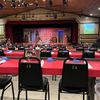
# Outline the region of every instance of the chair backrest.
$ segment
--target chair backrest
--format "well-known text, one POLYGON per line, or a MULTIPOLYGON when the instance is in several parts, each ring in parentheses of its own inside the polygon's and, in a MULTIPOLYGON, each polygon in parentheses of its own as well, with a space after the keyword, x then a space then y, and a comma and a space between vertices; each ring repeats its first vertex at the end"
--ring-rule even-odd
POLYGON ((5 50, 0 49, 0 56, 5 56, 4 51, 5 50))
POLYGON ((51 50, 44 50, 44 49, 40 51, 40 57, 51 57, 51 50))
POLYGON ((84 47, 77 47, 76 50, 79 51, 84 51, 84 47))
POLYGON ((9 47, 8 50, 15 50, 15 47, 9 47))
POLYGON ((82 57, 85 58, 95 58, 95 52, 93 51, 83 51, 82 57))
POLYGON ((67 50, 59 50, 58 53, 58 57, 67 57, 65 58, 69 57, 69 51, 67 50))
POLYGON ((52 47, 48 47, 47 49, 48 51, 52 51, 52 47))
POLYGON ((17 48, 19 49, 17 50, 25 50, 25 47, 21 46, 17 48))
POLYGON ((40 88, 40 90, 43 86, 42 73, 40 61, 38 58, 34 57, 32 57, 28 59, 25 57, 24 57, 20 59, 19 62, 19 87, 21 87, 29 89, 40 88))
POLYGON ((89 51, 97 51, 97 48, 89 48, 89 51))
POLYGON ((81 89, 86 90, 88 86, 88 64, 86 60, 84 59, 75 59, 75 60, 70 58, 68 59, 66 59, 63 64, 62 79, 62 88, 73 89, 74 90, 75 89, 79 89, 80 90, 81 89))

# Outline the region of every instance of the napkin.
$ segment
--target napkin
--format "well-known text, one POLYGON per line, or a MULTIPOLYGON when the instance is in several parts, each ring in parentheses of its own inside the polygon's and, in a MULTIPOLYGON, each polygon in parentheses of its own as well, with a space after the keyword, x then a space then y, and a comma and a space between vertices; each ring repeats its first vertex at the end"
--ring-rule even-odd
POLYGON ((1 60, 0 63, 1 64, 7 61, 5 60, 1 60))

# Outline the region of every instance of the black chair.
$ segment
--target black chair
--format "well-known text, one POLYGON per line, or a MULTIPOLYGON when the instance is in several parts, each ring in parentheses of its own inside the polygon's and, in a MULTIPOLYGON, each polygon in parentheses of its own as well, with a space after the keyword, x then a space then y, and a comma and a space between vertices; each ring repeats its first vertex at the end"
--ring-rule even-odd
POLYGON ((9 47, 8 50, 15 50, 15 47, 9 47))
POLYGON ((89 51, 97 51, 97 48, 89 48, 89 51))
POLYGON ((95 52, 93 51, 83 51, 82 57, 85 58, 95 58, 95 52))
POLYGON ((65 58, 69 57, 69 51, 67 50, 59 50, 58 53, 57 57, 67 57, 65 58))
POLYGON ((58 94, 58 100, 60 100, 60 93, 67 93, 65 92, 69 93, 67 92, 74 93, 78 93, 82 92, 83 94, 83 100, 84 100, 85 92, 88 94, 88 64, 86 60, 82 59, 76 59, 74 60, 70 58, 65 60, 64 60, 62 73, 62 77, 59 83, 58 94))
POLYGON ((6 89, 8 89, 11 85, 12 87, 13 100, 15 100, 14 90, 13 86, 12 77, 11 76, 1 75, 0 78, 0 89, 2 89, 1 100, 3 100, 3 96, 6 89))
POLYGON ((84 51, 84 47, 78 47, 77 46, 76 51, 84 51))
POLYGON ((44 50, 44 49, 40 51, 40 57, 51 57, 51 50, 44 50))
POLYGON ((52 51, 52 47, 48 47, 47 49, 48 51, 52 51))
POLYGON ((17 50, 25 50, 25 47, 21 46, 17 48, 19 49, 17 50))
POLYGON ((0 56, 5 56, 4 51, 5 50, 0 49, 0 56))
POLYGON ((17 100, 19 100, 20 94, 21 91, 24 90, 26 91, 26 100, 28 100, 27 97, 28 99, 27 95, 27 91, 32 91, 45 92, 45 100, 47 100, 47 93, 48 95, 48 100, 50 100, 49 91, 49 83, 47 78, 42 76, 42 71, 40 61, 38 58, 34 57, 28 58, 28 59, 25 57, 21 58, 20 57, 19 64, 19 68, 18 83, 19 89, 18 96, 17 100), (31 62, 28 62, 29 61, 31 62))

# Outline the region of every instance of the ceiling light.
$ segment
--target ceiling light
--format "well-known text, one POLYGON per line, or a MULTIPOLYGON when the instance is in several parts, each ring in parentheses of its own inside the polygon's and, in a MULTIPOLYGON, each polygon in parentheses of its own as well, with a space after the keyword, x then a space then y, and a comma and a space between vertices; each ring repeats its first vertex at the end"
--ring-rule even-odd
POLYGON ((41 1, 46 2, 46 0, 43 0, 41 1))
POLYGON ((100 7, 97 9, 100 10, 100 7))
POLYGON ((29 3, 30 6, 34 5, 32 4, 34 3, 29 3))
POLYGON ((38 0, 34 0, 36 1, 33 3, 35 3, 35 7, 39 7, 39 3, 38 0))
POLYGON ((93 16, 92 12, 91 14, 90 12, 90 16, 93 16))

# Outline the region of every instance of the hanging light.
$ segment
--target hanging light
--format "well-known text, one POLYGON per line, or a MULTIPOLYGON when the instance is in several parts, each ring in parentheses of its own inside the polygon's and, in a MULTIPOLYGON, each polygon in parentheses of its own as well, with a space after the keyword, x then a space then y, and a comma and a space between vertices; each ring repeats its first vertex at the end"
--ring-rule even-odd
POLYGON ((36 1, 34 3, 35 7, 39 7, 39 3, 38 0, 34 0, 36 1))

